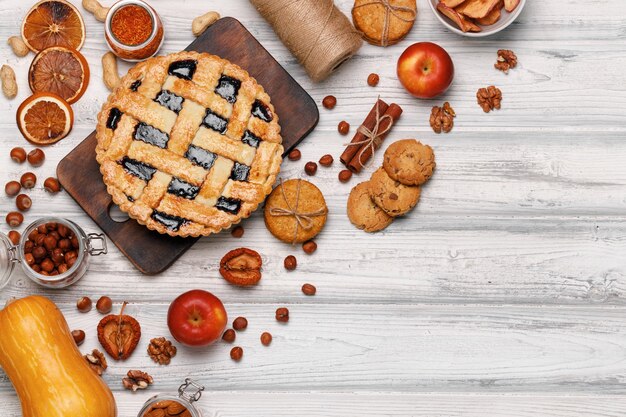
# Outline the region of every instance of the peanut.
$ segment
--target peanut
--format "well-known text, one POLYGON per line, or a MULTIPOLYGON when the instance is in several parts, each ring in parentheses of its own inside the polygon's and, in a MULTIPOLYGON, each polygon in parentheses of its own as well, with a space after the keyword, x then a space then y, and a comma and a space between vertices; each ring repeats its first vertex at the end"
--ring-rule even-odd
POLYGON ((0 69, 0 78, 2 85, 2 90, 6 98, 12 99, 17 96, 18 88, 16 81, 15 71, 8 65, 3 65, 0 69))
POLYGON ((207 28, 220 19, 220 14, 213 11, 197 17, 193 20, 192 25, 192 31, 193 35, 197 37, 203 33, 207 28))
POLYGON ((20 57, 24 57, 29 53, 29 49, 23 40, 20 36, 10 36, 7 42, 10 46, 16 56, 20 57))
POLYGON ((118 73, 117 60, 116 56, 112 52, 108 52, 103 55, 102 59, 103 73, 103 81, 107 88, 112 92, 120 83, 121 79, 118 73))
POLYGON ((94 15, 97 21, 104 22, 109 10, 109 8, 102 6, 97 0, 83 0, 82 3, 83 8, 94 15))

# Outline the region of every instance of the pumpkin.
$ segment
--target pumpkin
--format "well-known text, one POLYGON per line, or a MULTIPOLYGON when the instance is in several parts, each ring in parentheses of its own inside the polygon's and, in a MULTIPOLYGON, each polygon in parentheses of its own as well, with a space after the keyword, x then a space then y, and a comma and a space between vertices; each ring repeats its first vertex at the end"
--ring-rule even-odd
POLYGON ((39 296, 30 296, 9 303, 0 313, 0 364, 14 385, 21 402, 23 417, 117 417, 117 410, 114 398, 111 391, 101 378, 90 368, 78 349, 72 337, 65 318, 55 304, 47 298, 39 296))

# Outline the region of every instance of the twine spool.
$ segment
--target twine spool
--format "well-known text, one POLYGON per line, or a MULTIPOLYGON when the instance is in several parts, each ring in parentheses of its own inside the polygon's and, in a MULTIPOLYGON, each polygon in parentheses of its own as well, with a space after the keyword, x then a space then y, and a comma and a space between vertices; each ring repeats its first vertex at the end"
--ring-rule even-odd
POLYGON ((361 38, 349 20, 334 4, 333 0, 249 0, 270 24, 281 40, 304 67, 311 79, 317 82, 325 79, 358 51, 362 44, 361 38))

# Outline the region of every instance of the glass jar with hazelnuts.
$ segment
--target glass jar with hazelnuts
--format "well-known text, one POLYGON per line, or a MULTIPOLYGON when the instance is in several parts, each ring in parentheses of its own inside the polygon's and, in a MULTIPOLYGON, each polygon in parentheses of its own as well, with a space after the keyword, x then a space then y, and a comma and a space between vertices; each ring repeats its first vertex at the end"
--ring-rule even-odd
POLYGON ((0 289, 7 285, 18 262, 26 276, 37 284, 50 288, 61 288, 69 286, 82 278, 87 270, 91 256, 96 256, 107 253, 107 247, 106 240, 103 234, 92 233, 88 234, 80 227, 70 220, 52 217, 46 217, 33 222, 26 228, 21 236, 15 232, 8 236, 0 233, 0 289))

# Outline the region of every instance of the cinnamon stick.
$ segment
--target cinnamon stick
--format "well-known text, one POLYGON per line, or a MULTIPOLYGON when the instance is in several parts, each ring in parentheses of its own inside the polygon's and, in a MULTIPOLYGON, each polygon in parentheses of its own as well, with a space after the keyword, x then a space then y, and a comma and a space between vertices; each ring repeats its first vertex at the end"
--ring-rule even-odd
MULTIPOLYGON (((376 123, 377 105, 379 115, 382 116, 387 110, 389 106, 387 103, 380 99, 379 98, 371 110, 362 125, 371 130, 373 129, 376 123)), ((359 145, 348 145, 340 157, 340 161, 347 167, 355 155, 360 151, 364 144, 359 145)), ((357 132, 350 143, 355 143, 362 142, 368 138, 366 136, 357 130, 357 132)))
MULTIPOLYGON (((347 167, 351 172, 359 173, 363 167, 373 155, 373 150, 377 149, 379 148, 384 140, 388 135, 390 130, 378 136, 378 140, 374 142, 375 148, 373 149, 371 146, 365 145, 355 154, 347 165, 347 167)), ((400 117, 403 111, 399 105, 392 103, 387 109, 384 114, 380 114, 381 118, 385 116, 390 116, 392 120, 388 117, 384 117, 380 123, 379 130, 383 132, 389 128, 390 124, 395 124, 400 117)))

